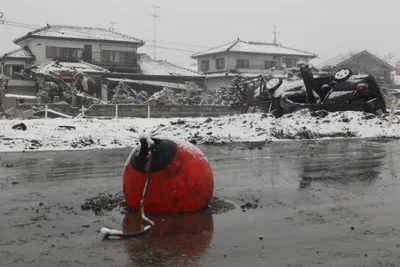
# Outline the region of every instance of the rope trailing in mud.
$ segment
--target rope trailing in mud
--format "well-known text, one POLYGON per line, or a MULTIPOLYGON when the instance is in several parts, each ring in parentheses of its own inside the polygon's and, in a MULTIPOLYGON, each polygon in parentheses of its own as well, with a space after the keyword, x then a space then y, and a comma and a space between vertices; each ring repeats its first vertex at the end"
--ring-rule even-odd
POLYGON ((155 223, 148 218, 146 216, 144 210, 144 202, 147 194, 149 183, 150 185, 151 179, 151 167, 153 158, 154 144, 155 143, 152 143, 148 144, 148 153, 146 162, 146 166, 145 171, 147 174, 147 178, 145 186, 143 192, 141 202, 141 216, 143 220, 149 224, 149 226, 148 230, 151 230, 152 227, 154 227, 155 223))
POLYGON ((142 195, 140 206, 141 217, 143 221, 145 221, 148 225, 145 226, 143 230, 138 232, 132 233, 125 233, 121 231, 107 228, 103 228, 99 231, 104 234, 104 239, 107 239, 111 237, 126 238, 131 238, 140 236, 148 233, 156 224, 146 216, 144 209, 144 204, 148 190, 149 185, 151 181, 151 169, 153 158, 154 146, 154 142, 149 138, 147 138, 148 152, 146 159, 145 171, 147 175, 147 178, 142 195))

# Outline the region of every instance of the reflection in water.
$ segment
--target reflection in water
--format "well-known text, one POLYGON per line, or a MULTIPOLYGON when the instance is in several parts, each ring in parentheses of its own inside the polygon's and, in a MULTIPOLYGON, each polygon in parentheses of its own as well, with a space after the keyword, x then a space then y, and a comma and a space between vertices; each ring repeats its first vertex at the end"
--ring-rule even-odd
MULTIPOLYGON (((168 266, 172 264, 177 266, 190 263, 194 264, 203 255, 210 245, 212 238, 214 228, 212 215, 201 212, 197 213, 177 215, 162 215, 148 216, 157 224, 147 236, 140 238, 126 240, 126 250, 132 263, 139 266, 168 266)), ((136 232, 140 230, 142 222, 139 214, 127 214, 124 219, 123 228, 124 232, 136 232)))
POLYGON ((304 158, 302 164, 303 173, 301 174, 300 189, 304 189, 310 187, 313 182, 328 184, 347 184, 355 182, 360 182, 368 185, 378 179, 386 157, 384 144, 376 143, 365 143, 360 146, 354 147, 347 143, 337 144, 331 143, 330 146, 322 146, 314 151, 311 150, 309 156, 304 158))

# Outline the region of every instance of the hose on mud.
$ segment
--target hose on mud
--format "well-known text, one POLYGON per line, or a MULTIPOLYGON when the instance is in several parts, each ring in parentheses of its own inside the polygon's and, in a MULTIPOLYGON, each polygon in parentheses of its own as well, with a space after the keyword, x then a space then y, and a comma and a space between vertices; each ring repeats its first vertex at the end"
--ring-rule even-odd
POLYGON ((103 228, 99 231, 104 234, 104 239, 109 239, 110 237, 125 238, 131 238, 140 236, 149 233, 151 229, 155 226, 155 223, 146 216, 144 209, 144 204, 148 190, 149 185, 151 181, 151 169, 153 158, 154 147, 154 143, 147 141, 148 149, 148 153, 146 157, 145 171, 147 175, 147 179, 144 187, 140 204, 140 208, 141 216, 142 220, 146 222, 149 225, 144 226, 143 230, 138 232, 130 233, 125 233, 121 231, 107 228, 103 228))

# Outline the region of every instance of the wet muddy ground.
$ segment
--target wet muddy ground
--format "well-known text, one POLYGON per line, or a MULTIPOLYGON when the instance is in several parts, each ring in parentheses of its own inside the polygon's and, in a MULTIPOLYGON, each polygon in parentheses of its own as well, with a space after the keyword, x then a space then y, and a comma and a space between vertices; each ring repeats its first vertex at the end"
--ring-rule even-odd
POLYGON ((102 193, 114 195, 121 191, 121 174, 129 149, 68 152, 37 152, 0 154, 0 266, 205 266, 400 266, 400 260, 400 145, 399 141, 382 140, 312 141, 234 146, 201 147, 211 162, 215 176, 215 195, 220 201, 217 210, 182 216, 151 216, 157 225, 149 236, 127 240, 104 240, 98 231, 103 226, 131 232, 138 230, 141 222, 137 215, 125 214, 124 209, 117 200, 109 203, 112 207, 96 212, 90 207, 82 207, 89 199, 102 193), (228 205, 225 210, 219 207, 221 203, 234 203, 235 209, 228 205))

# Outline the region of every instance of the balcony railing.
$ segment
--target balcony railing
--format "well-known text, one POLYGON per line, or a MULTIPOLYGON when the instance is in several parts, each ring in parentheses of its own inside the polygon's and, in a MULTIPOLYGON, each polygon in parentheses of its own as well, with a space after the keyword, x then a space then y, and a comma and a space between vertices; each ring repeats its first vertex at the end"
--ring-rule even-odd
POLYGON ((100 52, 93 52, 92 55, 92 64, 94 64, 104 66, 119 66, 136 68, 137 66, 137 62, 136 58, 131 59, 115 57, 116 58, 105 58, 103 54, 100 52))

